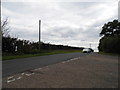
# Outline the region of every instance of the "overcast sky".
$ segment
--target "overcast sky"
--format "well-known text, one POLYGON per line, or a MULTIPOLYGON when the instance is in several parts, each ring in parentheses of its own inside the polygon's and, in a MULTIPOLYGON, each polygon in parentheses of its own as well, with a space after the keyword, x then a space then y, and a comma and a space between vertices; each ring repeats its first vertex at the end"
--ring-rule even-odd
POLYGON ((118 18, 118 1, 112 0, 111 0, 107 2, 95 2, 95 0, 91 2, 79 2, 81 1, 73 2, 74 1, 68 2, 43 2, 32 0, 24 2, 16 2, 13 0, 12 2, 8 2, 8 0, 5 0, 5 3, 3 0, 2 5, 2 19, 5 19, 7 16, 10 28, 10 34, 15 37, 32 41, 38 41, 38 24, 39 18, 42 22, 41 23, 41 39, 43 42, 55 44, 59 44, 72 46, 81 47, 90 47, 90 42, 93 49, 97 49, 100 37, 99 38, 99 34, 101 30, 103 25, 109 21, 113 21, 113 20, 118 18))

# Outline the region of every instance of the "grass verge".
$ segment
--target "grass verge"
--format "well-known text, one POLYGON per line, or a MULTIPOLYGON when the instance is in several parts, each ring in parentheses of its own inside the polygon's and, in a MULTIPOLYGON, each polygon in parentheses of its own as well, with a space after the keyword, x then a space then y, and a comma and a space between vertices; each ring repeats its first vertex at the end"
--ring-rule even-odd
POLYGON ((81 52, 81 50, 55 50, 53 51, 44 52, 37 54, 26 54, 18 55, 10 54, 2 56, 2 60, 4 61, 5 60, 9 60, 22 58, 26 58, 30 57, 41 56, 50 55, 57 54, 68 53, 77 52, 81 52))
POLYGON ((120 54, 112 53, 100 52, 98 52, 98 54, 109 55, 116 56, 120 56, 120 54))

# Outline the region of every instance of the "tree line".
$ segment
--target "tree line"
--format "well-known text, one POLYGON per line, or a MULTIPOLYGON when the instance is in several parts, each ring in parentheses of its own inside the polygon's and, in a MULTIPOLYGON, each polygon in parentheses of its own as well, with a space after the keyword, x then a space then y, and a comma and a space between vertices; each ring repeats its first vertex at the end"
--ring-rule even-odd
POLYGON ((102 30, 99 35, 102 37, 99 42, 99 44, 98 48, 100 52, 115 53, 116 53, 120 54, 120 22, 117 20, 113 20, 113 21, 106 23, 103 25, 102 30))
POLYGON ((28 40, 23 40, 13 37, 10 36, 9 33, 8 19, 7 19, 3 21, 2 21, 1 25, 2 37, 2 52, 5 53, 21 54, 34 54, 50 50, 66 50, 77 49, 81 50, 84 48, 80 47, 82 48, 78 47, 73 47, 69 46, 65 45, 67 46, 61 45, 57 45, 48 43, 40 42, 41 46, 40 44, 40 51, 39 48, 39 42, 31 42, 28 40))

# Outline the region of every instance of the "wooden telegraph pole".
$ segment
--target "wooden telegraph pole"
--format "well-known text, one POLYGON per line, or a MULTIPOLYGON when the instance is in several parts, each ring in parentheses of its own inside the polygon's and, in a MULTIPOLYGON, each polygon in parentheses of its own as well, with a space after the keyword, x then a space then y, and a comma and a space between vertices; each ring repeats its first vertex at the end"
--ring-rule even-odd
POLYGON ((39 20, 39 50, 40 52, 41 43, 40 38, 41 40, 40 36, 41 38, 41 20, 39 20))
POLYGON ((90 44, 90 49, 91 47, 91 42, 90 44))

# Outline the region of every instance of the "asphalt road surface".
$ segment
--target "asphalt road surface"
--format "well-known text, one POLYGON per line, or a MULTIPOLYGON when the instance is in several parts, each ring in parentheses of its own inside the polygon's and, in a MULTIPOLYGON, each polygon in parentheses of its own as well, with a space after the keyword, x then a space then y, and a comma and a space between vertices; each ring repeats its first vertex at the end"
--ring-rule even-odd
POLYGON ((58 63, 62 61, 65 61, 70 59, 79 57, 87 55, 88 54, 80 53, 68 53, 66 54, 59 54, 44 56, 30 57, 31 58, 18 59, 3 61, 2 64, 2 70, 3 74, 2 75, 3 77, 19 73, 25 71, 41 67, 46 66, 52 64, 58 63))
MULTIPOLYGON (((84 56, 84 55, 79 58, 71 59, 67 61, 63 61, 59 63, 54 64, 43 67, 38 68, 27 71, 10 76, 2 78, 2 85, 3 89, 6 88, 119 88, 119 84, 118 86, 119 81, 118 68, 119 62, 119 57, 117 56, 104 55, 95 53, 91 53, 91 54, 84 56)), ((50 60, 52 60, 51 58, 50 60)))

